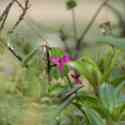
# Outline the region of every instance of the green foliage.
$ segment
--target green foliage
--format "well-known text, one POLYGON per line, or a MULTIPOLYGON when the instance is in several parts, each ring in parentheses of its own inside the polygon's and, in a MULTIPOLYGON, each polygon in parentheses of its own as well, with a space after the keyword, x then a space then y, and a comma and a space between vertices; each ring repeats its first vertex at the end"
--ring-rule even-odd
MULTIPOLYGON (((19 39, 11 38, 10 42, 16 51, 23 59, 21 63, 20 68, 16 67, 14 68, 21 73, 15 73, 11 79, 9 76, 4 76, 0 72, 0 124, 3 125, 54 125, 120 125, 125 123, 125 96, 124 92, 125 78, 124 72, 122 72, 120 68, 121 64, 125 64, 119 61, 119 56, 124 63, 124 57, 121 56, 121 51, 125 49, 124 38, 117 38, 110 36, 102 36, 98 37, 96 43, 110 45, 110 48, 102 50, 100 49, 97 53, 102 53, 100 57, 96 58, 96 51, 94 47, 93 52, 89 50, 90 55, 85 54, 84 56, 82 55, 79 59, 77 58, 69 63, 64 67, 64 73, 60 73, 56 66, 51 64, 50 59, 47 60, 48 57, 42 58, 40 54, 47 55, 45 52, 39 53, 39 47, 33 43, 29 42, 24 39, 19 39), (83 82, 75 85, 69 77, 75 77, 74 74, 70 74, 70 71, 80 74, 80 80, 83 82), (48 61, 52 67, 48 70, 48 61)), ((50 49, 48 45, 49 51, 49 57, 64 57, 65 54, 67 54, 65 50, 57 48, 51 48, 50 49)), ((5 46, 8 40, 5 34, 0 34, 0 54, 4 52, 5 46)), ((66 5, 68 10, 73 10, 77 5, 77 0, 67 0, 66 5)), ((78 51, 73 50, 69 50, 68 53, 71 57, 76 57, 78 51)))
MULTIPOLYGON (((7 111, 2 111, 5 113, 10 112, 9 116, 14 116, 8 118, 11 118, 4 121, 11 123, 16 124, 24 119, 23 115, 28 117, 33 118, 31 116, 27 116, 27 113, 31 112, 36 114, 37 116, 41 116, 41 124, 50 125, 54 125, 58 123, 62 125, 68 125, 66 124, 73 125, 79 124, 92 125, 106 125, 110 123, 112 125, 115 123, 118 125, 119 123, 124 122, 124 116, 125 100, 124 93, 121 92, 121 89, 124 88, 124 74, 122 78, 118 77, 117 79, 111 79, 111 77, 115 71, 114 69, 118 66, 117 61, 120 54, 119 50, 113 48, 105 53, 102 57, 95 61, 95 60, 88 56, 81 57, 81 58, 71 62, 67 64, 68 68, 66 72, 63 76, 60 73, 56 72, 56 67, 52 68, 50 73, 52 73, 51 77, 55 80, 56 77, 61 79, 66 83, 61 85, 61 82, 55 84, 52 81, 52 85, 48 85, 47 74, 45 74, 46 67, 43 60, 41 61, 39 53, 36 49, 31 52, 25 59, 25 64, 28 64, 28 68, 24 68, 22 65, 22 75, 17 78, 22 80, 12 80, 1 77, 0 89, 1 91, 1 97, 7 93, 15 95, 12 99, 18 94, 17 91, 20 91, 23 96, 19 97, 26 100, 31 99, 31 102, 26 102, 23 100, 21 103, 21 105, 25 104, 27 106, 35 100, 39 108, 41 103, 41 109, 30 109, 26 110, 21 107, 22 112, 20 112, 20 104, 18 104, 18 99, 15 104, 14 114, 11 114, 12 110, 11 111, 10 106, 7 111), (71 68, 78 71, 82 77, 80 78, 85 78, 89 83, 93 87, 94 91, 90 91, 90 87, 87 91, 84 87, 84 85, 77 85, 69 84, 66 78, 71 68), (44 101, 46 97, 48 101, 44 101), (13 121, 14 117, 16 121, 13 121), (5 84, 2 83, 5 82, 5 84)), ((62 50, 54 48, 50 52, 50 56, 54 56, 61 57, 65 54, 62 50)), ((4 118, 9 117, 3 115, 4 118)), ((1 124, 7 124, 2 122, 1 120, 1 124)))
POLYGON ((100 84, 102 77, 102 75, 97 65, 91 58, 87 57, 84 57, 79 60, 78 61, 74 61, 68 64, 70 66, 74 68, 79 71, 81 75, 85 75, 84 76, 95 89, 96 91, 96 86, 97 88, 98 84, 100 84))
POLYGON ((113 70, 113 69, 116 65, 117 63, 116 62, 118 58, 120 51, 116 49, 116 51, 115 49, 112 55, 112 57, 111 55, 109 59, 105 58, 104 60, 104 64, 106 64, 106 59, 108 63, 109 64, 105 67, 106 71, 105 69, 103 76, 102 81, 105 81, 109 79, 113 70))
POLYGON ((6 49, 6 45, 9 40, 8 39, 8 35, 7 37, 6 33, 1 32, 0 35, 0 54, 4 54, 4 50, 6 49))
POLYGON ((106 125, 106 121, 101 117, 99 113, 98 113, 93 109, 89 108, 85 108, 85 106, 83 109, 87 118, 89 122, 88 124, 91 125, 106 125))
POLYGON ((58 84, 54 85, 51 85, 48 90, 49 94, 52 96, 57 96, 63 91, 66 89, 64 85, 58 84))
POLYGON ((124 108, 125 102, 124 98, 125 100, 125 96, 121 94, 121 90, 124 86, 125 84, 124 82, 120 84, 115 88, 111 85, 109 84, 103 84, 100 88, 100 100, 102 104, 102 107, 105 108, 103 109, 107 111, 107 116, 108 116, 114 120, 114 121, 118 121, 120 120, 122 116, 122 111, 123 113, 125 109, 124 108))
POLYGON ((36 55, 35 54, 38 52, 38 48, 35 49, 27 55, 23 61, 23 65, 27 65, 30 60, 30 59, 34 58, 32 57, 36 55))
POLYGON ((9 124, 12 125, 16 125, 22 122, 21 121, 23 118, 24 113, 25 115, 25 110, 24 106, 25 102, 23 98, 24 97, 17 96, 11 95, 13 96, 9 95, 3 94, 5 95, 0 96, 0 117, 1 115, 0 119, 0 123, 1 125, 5 125, 9 124))
POLYGON ((55 67, 53 67, 50 71, 50 73, 49 73, 51 77, 55 78, 57 81, 60 77, 60 75, 61 75, 59 70, 55 67))
POLYGON ((24 78, 23 78, 24 80, 22 84, 23 90, 23 92, 25 96, 29 96, 37 98, 41 98, 39 97, 46 95, 48 90, 48 86, 46 74, 44 72, 45 69, 43 68, 45 68, 44 65, 42 65, 40 60, 42 59, 39 59, 39 56, 34 56, 36 57, 32 58, 32 61, 30 61, 28 68, 24 70, 24 78))
POLYGON ((125 49, 125 39, 124 38, 120 38, 109 36, 101 36, 97 38, 96 43, 99 44, 104 44, 102 45, 107 44, 117 48, 124 49, 125 49))
POLYGON ((14 93, 16 90, 16 83, 15 82, 11 80, 6 78, 5 76, 1 75, 0 76, 0 95, 2 95, 8 92, 10 93, 14 93), (4 84, 3 85, 3 83, 4 83, 4 84))
POLYGON ((50 56, 59 57, 63 57, 65 53, 64 50, 63 50, 56 48, 51 48, 51 50, 49 52, 50 56))

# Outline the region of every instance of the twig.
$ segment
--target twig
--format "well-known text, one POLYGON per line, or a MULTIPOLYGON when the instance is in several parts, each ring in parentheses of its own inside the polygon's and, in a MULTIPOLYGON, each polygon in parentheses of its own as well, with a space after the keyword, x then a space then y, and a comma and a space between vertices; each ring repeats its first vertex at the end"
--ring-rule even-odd
POLYGON ((106 4, 108 4, 106 3, 110 1, 108 0, 104 0, 104 2, 102 2, 102 3, 99 7, 99 9, 98 7, 95 13, 87 26, 81 35, 76 44, 76 48, 80 48, 82 40, 83 40, 91 27, 95 21, 98 15, 105 5, 106 4))
MULTIPOLYGON (((19 18, 11 30, 9 31, 9 33, 13 33, 16 28, 21 22, 24 19, 24 16, 26 15, 28 9, 29 9, 29 0, 27 0, 25 1, 25 6, 21 15, 20 16, 19 18)), ((21 4, 19 4, 19 2, 18 1, 15 1, 18 2, 18 5, 20 5, 21 6, 21 4)), ((21 8, 22 8, 22 7, 21 8)))
POLYGON ((17 60, 22 63, 23 61, 23 60, 15 51, 10 45, 7 45, 0 37, 0 40, 4 47, 8 49, 12 54, 13 56, 14 54, 14 58, 15 56, 17 60))
POLYGON ((18 55, 16 53, 14 49, 8 46, 8 50, 18 59, 18 61, 22 63, 23 61, 23 59, 18 55))
POLYGON ((15 0, 15 1, 22 10, 26 9, 24 8, 26 7, 23 7, 21 3, 17 0, 15 0))
POLYGON ((12 0, 7 6, 3 12, 2 13, 0 17, 0 22, 2 22, 0 26, 0 31, 3 30, 4 26, 6 21, 11 8, 15 1, 16 0, 12 0))
POLYGON ((78 109, 80 110, 78 111, 81 111, 83 115, 86 115, 85 111, 82 109, 81 105, 77 103, 73 103, 74 106, 78 109))
POLYGON ((2 22, 0 26, 0 30, 1 32, 4 28, 8 15, 8 13, 2 18, 4 19, 0 22, 2 22))
POLYGON ((1 22, 5 14, 9 12, 7 11, 10 10, 10 9, 14 3, 15 1, 16 0, 12 0, 7 6, 0 16, 0 22, 1 22))

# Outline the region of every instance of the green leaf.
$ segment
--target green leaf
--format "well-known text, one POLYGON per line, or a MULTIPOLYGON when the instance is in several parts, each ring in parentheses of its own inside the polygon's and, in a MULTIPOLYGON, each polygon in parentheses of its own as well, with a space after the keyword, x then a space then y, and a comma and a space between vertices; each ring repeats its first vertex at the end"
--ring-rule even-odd
POLYGON ((83 91, 80 92, 76 95, 79 96, 80 102, 81 103, 88 104, 86 105, 90 104, 91 105, 92 104, 97 105, 98 101, 96 98, 96 97, 90 95, 83 91))
POLYGON ((50 56, 59 57, 63 57, 65 55, 64 51, 58 48, 51 48, 51 50, 49 50, 49 52, 50 56))
POLYGON ((84 107, 83 109, 89 122, 89 125, 106 125, 106 121, 100 116, 100 114, 93 109, 84 107))
POLYGON ((38 48, 34 49, 25 59, 24 58, 23 65, 27 65, 28 63, 38 51, 38 48))
POLYGON ((53 67, 50 71, 49 73, 51 77, 56 79, 57 81, 59 79, 61 74, 59 70, 58 71, 57 67, 53 67))
POLYGON ((84 86, 80 85, 76 85, 78 86, 74 86, 74 87, 64 91, 64 92, 59 95, 62 100, 66 100, 67 99, 74 94, 75 94, 84 86))
POLYGON ((107 113, 107 117, 109 115, 112 119, 117 121, 118 120, 120 119, 121 115, 121 114, 125 109, 125 96, 120 94, 122 92, 120 92, 123 87, 125 84, 125 82, 122 83, 115 88, 110 84, 102 84, 102 86, 100 88, 99 94, 100 100, 102 104, 102 107, 104 107, 104 110, 108 111, 107 113))
POLYGON ((60 94, 60 93, 66 89, 66 87, 65 86, 60 84, 55 84, 57 85, 53 85, 49 86, 48 91, 51 96, 54 96, 52 95, 56 96, 60 94))
POLYGON ((115 89, 115 92, 117 96, 120 96, 121 91, 125 86, 125 81, 124 81, 118 85, 115 89))
POLYGON ((123 76, 125 75, 121 76, 111 81, 111 82, 113 85, 117 85, 123 81, 125 81, 125 76, 123 76))
POLYGON ((71 95, 69 98, 68 98, 60 105, 60 109, 59 110, 61 114, 62 110, 63 112, 65 108, 67 108, 71 103, 72 105, 73 100, 76 98, 76 94, 71 95))
POLYGON ((100 57, 97 61, 99 68, 103 74, 105 71, 106 71, 111 63, 112 58, 114 53, 112 52, 114 52, 112 48, 106 48, 103 50, 101 50, 97 53, 100 53, 100 57))
MULTIPOLYGON (((115 49, 114 52, 113 56, 111 58, 110 63, 105 71, 103 75, 102 82, 108 81, 108 80, 110 77, 114 67, 115 67, 116 63, 117 60, 120 52, 119 50, 115 49)), ((106 60, 106 59, 105 58, 105 60, 106 60)))
POLYGON ((91 85, 95 88, 99 85, 97 84, 100 84, 101 80, 101 73, 98 67, 94 61, 90 58, 86 57, 82 58, 79 60, 71 62, 68 64, 70 66, 77 70, 79 72, 80 72, 81 75, 85 75, 83 76, 89 81, 91 85))
POLYGON ((99 93, 101 102, 104 108, 110 112, 108 113, 112 113, 114 105, 115 105, 115 98, 116 98, 114 94, 114 89, 111 85, 107 84, 102 84, 102 87, 101 85, 99 93))

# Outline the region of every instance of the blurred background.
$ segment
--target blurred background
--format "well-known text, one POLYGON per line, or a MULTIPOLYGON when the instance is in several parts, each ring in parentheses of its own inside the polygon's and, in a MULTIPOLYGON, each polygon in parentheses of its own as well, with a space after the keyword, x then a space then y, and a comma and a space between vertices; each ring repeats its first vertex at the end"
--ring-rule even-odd
MULTIPOLYGON (((52 46, 53 46, 57 43, 55 41, 60 44, 57 44, 63 46, 58 37, 58 32, 61 27, 63 27, 66 34, 72 35, 73 30, 72 29, 72 20, 71 11, 67 10, 65 4, 66 0, 31 0, 31 4, 27 14, 26 14, 25 18, 19 26, 16 31, 16 37, 19 37, 19 39, 25 39, 33 41, 40 41, 41 37, 41 36, 45 38, 49 41, 52 46)), ((99 6, 103 1, 104 0, 78 0, 78 5, 75 9, 77 24, 78 32, 79 36, 85 28, 88 23, 91 19, 95 12, 99 6)), ((93 42, 100 33, 99 26, 102 23, 109 21, 114 25, 118 25, 118 20, 117 16, 112 10, 105 6, 100 13, 96 19, 93 26, 90 29, 88 33, 85 38, 85 41, 93 42)), ((21 13, 21 9, 15 4, 9 16, 6 28, 11 28, 14 21, 15 20, 17 19, 19 14, 21 13)), ((109 3, 110 4, 124 17, 125 0, 110 0, 109 3)), ((10 0, 0 0, 0 12, 4 9, 9 1, 10 0)), ((22 4, 25 1, 21 0, 20 0, 22 4)), ((119 29, 116 29, 116 33, 117 31, 119 29)))

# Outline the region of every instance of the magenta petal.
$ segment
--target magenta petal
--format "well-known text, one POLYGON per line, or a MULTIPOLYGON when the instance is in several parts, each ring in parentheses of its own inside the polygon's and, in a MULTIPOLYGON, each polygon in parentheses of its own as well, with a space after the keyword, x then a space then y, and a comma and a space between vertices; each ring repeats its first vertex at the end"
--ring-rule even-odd
POLYGON ((64 66, 63 59, 59 57, 50 57, 50 61, 55 64, 56 64, 58 68, 62 73, 64 69, 64 66))
POLYGON ((60 62, 60 58, 58 57, 50 57, 50 61, 55 64, 59 64, 60 62))
POLYGON ((80 79, 80 75, 78 74, 74 74, 76 75, 72 75, 72 79, 73 78, 75 83, 77 84, 81 84, 82 82, 80 79))
POLYGON ((75 83, 77 84, 81 84, 82 82, 79 78, 77 79, 75 79, 75 83))
POLYGON ((50 61, 55 64, 56 64, 60 71, 63 72, 64 70, 64 65, 73 60, 72 59, 69 55, 65 55, 62 57, 50 57, 50 61))
POLYGON ((63 57, 63 61, 65 65, 67 63, 73 60, 72 59, 70 56, 66 55, 63 57))
POLYGON ((64 70, 64 64, 63 63, 58 65, 57 66, 62 73, 64 70))

